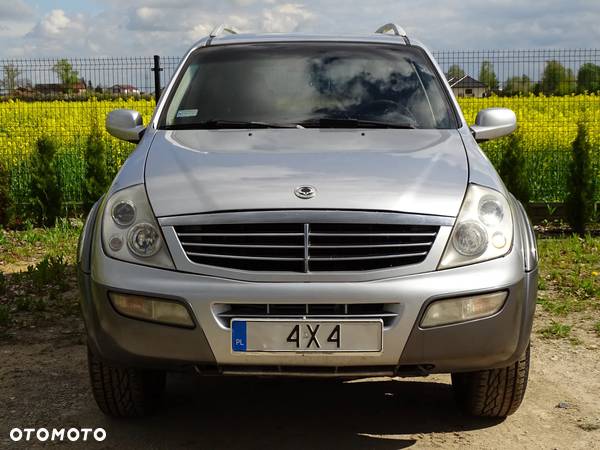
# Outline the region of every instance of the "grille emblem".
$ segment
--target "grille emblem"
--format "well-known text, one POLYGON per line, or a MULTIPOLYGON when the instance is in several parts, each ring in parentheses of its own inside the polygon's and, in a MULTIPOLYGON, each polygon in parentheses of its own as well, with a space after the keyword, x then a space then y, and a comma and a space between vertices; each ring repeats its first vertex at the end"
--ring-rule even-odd
POLYGON ((297 197, 303 199, 309 199, 315 197, 316 193, 316 189, 312 186, 300 186, 296 188, 294 192, 297 197))

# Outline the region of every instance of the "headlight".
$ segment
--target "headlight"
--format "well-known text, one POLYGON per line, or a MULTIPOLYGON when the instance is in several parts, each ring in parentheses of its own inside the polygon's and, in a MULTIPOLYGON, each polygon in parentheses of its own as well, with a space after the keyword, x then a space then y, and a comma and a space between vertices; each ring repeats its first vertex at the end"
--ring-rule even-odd
POLYGON ((162 234, 151 209, 143 185, 135 185, 115 193, 106 201, 102 223, 102 240, 105 253, 113 258, 146 265, 169 268, 174 268, 171 258, 162 242, 163 240, 162 234))
POLYGON ((113 206, 112 211, 112 217, 115 222, 116 223, 121 226, 128 226, 132 224, 135 219, 135 205, 130 201, 121 201, 113 206))
POLYGON ((131 228, 128 234, 128 244, 131 251, 138 256, 143 257, 147 257, 155 255, 159 250, 161 245, 161 241, 159 233, 153 225, 146 223, 138 224, 131 228))
POLYGON ((511 249, 513 235, 513 224, 511 211, 507 199, 500 193, 491 189, 475 185, 469 185, 464 201, 458 216, 448 244, 444 252, 439 269, 444 269, 483 261, 503 256, 511 249))
POLYGON ((462 255, 471 257, 481 255, 486 250, 488 242, 486 229, 475 221, 468 221, 463 223, 459 223, 456 227, 456 231, 453 235, 453 244, 455 249, 462 255))

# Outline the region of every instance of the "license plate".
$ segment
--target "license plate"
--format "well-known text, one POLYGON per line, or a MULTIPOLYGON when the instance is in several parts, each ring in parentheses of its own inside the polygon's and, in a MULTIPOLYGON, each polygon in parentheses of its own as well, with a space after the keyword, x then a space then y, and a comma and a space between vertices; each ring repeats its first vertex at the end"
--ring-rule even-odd
POLYGON ((381 319, 372 320, 332 321, 267 319, 233 319, 231 325, 231 346, 233 353, 244 352, 294 352, 298 353, 319 352, 382 352, 383 323, 381 319))

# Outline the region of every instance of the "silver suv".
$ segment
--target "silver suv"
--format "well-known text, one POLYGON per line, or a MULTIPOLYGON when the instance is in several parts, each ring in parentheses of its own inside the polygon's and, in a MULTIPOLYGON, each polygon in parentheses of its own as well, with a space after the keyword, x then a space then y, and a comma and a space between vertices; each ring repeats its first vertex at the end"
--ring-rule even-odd
POLYGON ((241 35, 221 26, 189 50, 163 93, 150 122, 144 127, 139 112, 117 109, 107 117, 107 129, 113 136, 139 144, 104 196, 91 211, 81 237, 78 262, 82 306, 87 330, 92 391, 101 410, 113 416, 143 415, 155 408, 165 385, 166 371, 193 370, 202 375, 315 376, 346 379, 376 376, 425 376, 432 373, 450 373, 459 406, 470 415, 501 417, 514 413, 523 399, 528 375, 530 334, 536 298, 537 258, 534 234, 522 206, 508 191, 476 142, 507 135, 517 127, 513 111, 497 108, 482 110, 469 128, 442 72, 427 49, 391 23, 367 36, 241 35))

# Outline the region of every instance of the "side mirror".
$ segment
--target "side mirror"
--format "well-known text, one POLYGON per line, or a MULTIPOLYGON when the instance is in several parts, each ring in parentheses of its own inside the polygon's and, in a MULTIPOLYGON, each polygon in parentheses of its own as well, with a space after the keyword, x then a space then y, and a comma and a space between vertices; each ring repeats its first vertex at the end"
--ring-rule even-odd
POLYGON ((470 128, 474 137, 477 142, 481 142, 505 136, 513 132, 516 128, 517 122, 515 113, 511 110, 506 108, 487 108, 479 111, 476 118, 475 125, 471 126, 470 128))
POLYGON ((119 139, 134 143, 138 143, 141 139, 144 129, 142 115, 137 111, 125 109, 117 109, 109 113, 106 120, 106 128, 109 134, 119 139))

